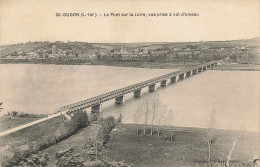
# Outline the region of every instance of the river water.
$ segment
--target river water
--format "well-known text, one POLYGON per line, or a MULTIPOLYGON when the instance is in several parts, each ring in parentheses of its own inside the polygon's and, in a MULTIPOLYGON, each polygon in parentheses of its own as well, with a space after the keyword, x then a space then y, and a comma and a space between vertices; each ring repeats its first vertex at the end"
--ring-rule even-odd
MULTIPOLYGON (((157 83, 157 90, 150 94, 146 88, 142 90, 143 94, 139 99, 134 98, 132 93, 126 95, 126 102, 122 105, 114 105, 113 99, 103 105, 102 116, 106 117, 111 115, 116 117, 122 114, 122 118, 123 123, 135 123, 135 112, 139 104, 147 99, 152 99, 158 96, 162 106, 168 110, 172 110, 174 120, 170 123, 176 126, 195 127, 208 127, 210 121, 214 112, 214 127, 222 129, 258 131, 259 123, 259 71, 217 71, 209 70, 196 75, 174 84, 170 84, 162 89, 157 83)), ((30 113, 54 113, 59 107, 117 89, 165 74, 176 70, 164 69, 150 69, 121 67, 99 66, 84 65, 79 66, 71 65, 62 65, 2 64, 0 66, 0 99, 3 103, 4 111, 22 111, 30 113)))

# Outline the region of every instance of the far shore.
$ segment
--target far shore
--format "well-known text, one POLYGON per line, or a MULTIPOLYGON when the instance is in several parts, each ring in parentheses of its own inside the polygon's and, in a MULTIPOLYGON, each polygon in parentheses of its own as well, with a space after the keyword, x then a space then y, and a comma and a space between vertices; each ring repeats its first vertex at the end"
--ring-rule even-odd
POLYGON ((213 69, 215 70, 228 71, 260 71, 260 65, 258 64, 246 64, 230 63, 225 63, 221 64, 217 66, 216 65, 213 69))
MULTIPOLYGON (((184 68, 188 66, 192 66, 200 64, 201 62, 194 61, 186 62, 145 62, 123 61, 91 61, 87 61, 79 59, 64 60, 52 59, 10 59, 6 60, 4 59, 0 59, 0 64, 43 64, 64 65, 97 65, 106 66, 127 67, 139 68, 158 69, 177 69, 184 68)), ((260 69, 260 63, 258 62, 254 63, 240 63, 224 62, 219 64, 217 64, 219 65, 211 69, 215 70, 228 71, 228 70, 237 71, 259 71, 260 69)))

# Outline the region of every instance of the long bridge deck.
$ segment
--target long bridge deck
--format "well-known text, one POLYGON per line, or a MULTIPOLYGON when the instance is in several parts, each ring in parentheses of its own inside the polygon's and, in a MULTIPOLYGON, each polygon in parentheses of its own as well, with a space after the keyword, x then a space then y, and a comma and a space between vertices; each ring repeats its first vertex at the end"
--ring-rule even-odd
POLYGON ((132 85, 119 89, 103 94, 84 100, 75 103, 62 107, 61 107, 59 111, 62 112, 67 111, 68 113, 72 113, 72 112, 84 109, 91 107, 98 106, 104 102, 109 100, 118 98, 122 96, 131 92, 139 91, 143 88, 148 86, 154 85, 159 82, 165 82, 166 85, 166 80, 169 79, 178 77, 184 79, 186 75, 186 74, 190 76, 195 72, 196 73, 201 72, 207 69, 217 65, 217 61, 212 61, 207 63, 190 67, 170 73, 161 76, 148 80, 132 85))

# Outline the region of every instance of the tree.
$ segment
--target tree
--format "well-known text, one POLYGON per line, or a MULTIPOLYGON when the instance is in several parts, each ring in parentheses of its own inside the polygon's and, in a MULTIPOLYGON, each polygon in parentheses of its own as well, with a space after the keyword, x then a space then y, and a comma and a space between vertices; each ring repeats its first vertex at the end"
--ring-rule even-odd
POLYGON ((121 123, 122 121, 122 115, 121 112, 118 118, 118 123, 121 123))
POLYGON ((160 128, 159 127, 162 123, 162 108, 160 108, 159 108, 157 113, 156 111, 156 117, 155 115, 157 127, 157 136, 160 136, 160 128))
POLYGON ((227 155, 226 167, 229 167, 229 165, 233 151, 236 144, 237 139, 233 138, 232 147, 230 151, 229 152, 228 157, 227 155))
POLYGON ((18 56, 18 54, 16 50, 10 54, 13 56, 18 56))
POLYGON ((207 135, 205 138, 202 138, 207 142, 208 152, 208 163, 209 167, 211 167, 211 143, 212 145, 215 139, 214 138, 213 132, 213 128, 215 128, 216 122, 216 114, 215 110, 213 110, 210 115, 208 126, 209 128, 207 135))
POLYGON ((115 118, 111 116, 107 118, 105 118, 102 122, 101 127, 99 128, 97 136, 99 141, 100 144, 101 142, 101 145, 104 145, 108 140, 110 136, 109 134, 113 129, 116 125, 117 124, 115 118))
POLYGON ((136 124, 137 124, 137 136, 138 134, 138 125, 141 121, 143 124, 143 135, 146 135, 146 129, 149 118, 149 114, 151 110, 150 111, 149 100, 148 98, 144 100, 143 100, 139 103, 134 115, 134 119, 136 124))
POLYGON ((0 113, 3 109, 1 106, 2 106, 2 102, 0 102, 0 113))
POLYGON ((149 105, 148 100, 148 98, 146 101, 144 115, 144 134, 142 135, 146 135, 146 126, 148 121, 149 107, 148 103, 149 105))
POLYGON ((159 96, 158 95, 152 99, 151 104, 152 110, 151 108, 152 112, 151 115, 152 113, 151 124, 151 137, 153 134, 153 130, 154 120, 156 119, 157 115, 156 113, 158 113, 159 105, 160 105, 159 96))
MULTIPOLYGON (((167 114, 167 107, 166 106, 162 106, 161 114, 162 120, 162 125, 165 127, 167 124, 167 119, 168 121, 167 114)), ((164 138, 165 141, 165 128, 163 132, 164 138)))
POLYGON ((134 114, 134 121, 136 124, 136 129, 137 127, 136 131, 136 134, 139 135, 139 126, 140 120, 142 109, 141 103, 139 104, 138 105, 138 106, 134 114))
MULTIPOLYGON (((173 126, 174 124, 174 115, 173 110, 170 109, 168 112, 168 124, 169 126, 173 126)), ((170 131, 171 135, 171 143, 173 140, 173 130, 170 131)))
POLYGON ((21 55, 23 56, 27 56, 26 55, 25 51, 22 51, 21 55))
POLYGON ((74 112, 76 113, 72 116, 71 120, 71 124, 75 124, 74 125, 76 129, 80 129, 85 127, 90 124, 89 123, 89 122, 87 113, 85 111, 81 110, 82 111, 74 112))

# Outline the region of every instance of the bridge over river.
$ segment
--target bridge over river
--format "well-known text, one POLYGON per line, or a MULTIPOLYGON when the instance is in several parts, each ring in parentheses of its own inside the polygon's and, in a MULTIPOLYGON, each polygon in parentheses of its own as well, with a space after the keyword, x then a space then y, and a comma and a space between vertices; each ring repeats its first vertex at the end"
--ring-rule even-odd
POLYGON ((190 67, 174 72, 163 75, 149 80, 132 85, 110 92, 78 102, 62 107, 61 107, 59 111, 54 114, 50 115, 46 118, 40 119, 36 121, 28 123, 0 133, 0 137, 3 136, 13 133, 20 130, 34 125, 39 123, 59 116, 62 114, 68 118, 69 120, 71 116, 68 116, 74 112, 85 109, 91 107, 91 112, 93 113, 97 113, 101 111, 102 109, 102 103, 103 103, 109 100, 114 99, 116 104, 120 104, 124 102, 124 95, 125 95, 132 92, 134 93, 134 97, 140 97, 142 94, 142 88, 148 87, 150 92, 151 91, 155 91, 156 87, 155 85, 158 83, 163 87, 167 85, 167 79, 171 83, 177 82, 178 80, 182 80, 195 74, 202 72, 207 69, 213 67, 217 65, 217 61, 213 61, 202 64, 190 67))
POLYGON ((64 112, 68 114, 91 107, 91 112, 93 113, 97 113, 101 111, 102 109, 102 103, 103 103, 109 100, 114 99, 116 104, 120 104, 124 102, 124 95, 132 92, 134 93, 134 97, 140 97, 142 93, 142 91, 141 93, 142 88, 148 87, 150 92, 151 91, 155 91, 156 87, 155 85, 158 83, 163 87, 167 85, 167 79, 169 83, 173 83, 186 78, 203 71, 209 68, 213 67, 217 65, 217 61, 210 61, 212 62, 207 62, 207 63, 194 66, 185 68, 178 71, 166 74, 149 80, 132 85, 116 90, 107 93, 78 102, 65 106, 60 108, 60 112, 64 113, 64 112))

